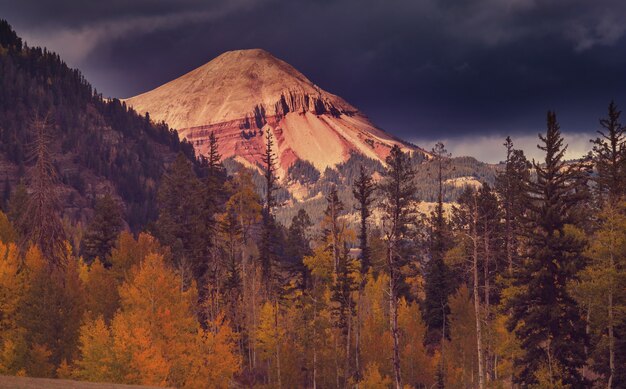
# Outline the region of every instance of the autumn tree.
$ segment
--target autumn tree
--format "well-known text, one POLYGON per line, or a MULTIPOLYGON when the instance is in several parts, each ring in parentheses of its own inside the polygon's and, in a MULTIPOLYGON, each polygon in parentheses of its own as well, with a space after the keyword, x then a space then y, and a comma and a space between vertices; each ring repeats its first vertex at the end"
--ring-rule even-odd
POLYGON ((69 252, 63 255, 68 259, 63 267, 56 267, 50 268, 48 261, 36 246, 32 246, 25 254, 23 271, 28 279, 29 286, 26 290, 20 307, 19 324, 26 331, 25 340, 29 348, 29 353, 35 353, 29 357, 32 361, 40 360, 26 367, 26 372, 31 375, 52 374, 57 367, 64 361, 71 362, 77 348, 80 324, 84 311, 84 287, 79 277, 78 262, 69 252), (49 365, 50 369, 39 369, 45 365, 49 365))

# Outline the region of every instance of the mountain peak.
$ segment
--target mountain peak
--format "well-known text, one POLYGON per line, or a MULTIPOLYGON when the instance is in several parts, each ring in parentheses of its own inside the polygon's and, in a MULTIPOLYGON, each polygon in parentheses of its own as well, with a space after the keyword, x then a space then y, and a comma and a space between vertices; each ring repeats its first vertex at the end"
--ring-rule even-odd
POLYGON ((324 91, 292 66, 262 49, 246 49, 226 52, 198 68, 153 90, 126 100, 128 104, 140 112, 149 112, 153 119, 167 122, 170 126, 179 130, 179 135, 193 143, 199 153, 205 153, 210 132, 214 132, 220 143, 220 152, 224 158, 233 156, 254 165, 260 162, 263 149, 263 134, 268 129, 274 133, 280 170, 284 171, 298 159, 308 160, 320 171, 344 161, 354 152, 383 161, 392 145, 398 144, 407 149, 415 148, 389 135, 372 124, 367 117, 340 97, 324 91))

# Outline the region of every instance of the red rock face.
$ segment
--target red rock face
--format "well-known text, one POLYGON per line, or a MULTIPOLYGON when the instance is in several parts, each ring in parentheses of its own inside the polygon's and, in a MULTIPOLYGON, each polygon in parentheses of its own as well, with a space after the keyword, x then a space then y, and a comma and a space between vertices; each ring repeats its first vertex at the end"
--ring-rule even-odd
POLYGON ((319 88, 294 68, 264 51, 255 49, 228 52, 197 69, 156 89, 125 101, 141 113, 149 112, 153 120, 168 122, 170 126, 178 129, 180 137, 189 140, 200 154, 207 154, 209 133, 214 132, 219 142, 220 153, 223 158, 235 157, 241 162, 253 165, 260 164, 265 146, 265 135, 268 130, 273 134, 280 174, 284 174, 290 165, 298 159, 309 160, 320 172, 347 160, 351 153, 359 153, 371 158, 383 161, 393 145, 397 144, 406 150, 418 150, 415 146, 406 143, 384 132, 371 123, 368 118, 342 99, 319 88))

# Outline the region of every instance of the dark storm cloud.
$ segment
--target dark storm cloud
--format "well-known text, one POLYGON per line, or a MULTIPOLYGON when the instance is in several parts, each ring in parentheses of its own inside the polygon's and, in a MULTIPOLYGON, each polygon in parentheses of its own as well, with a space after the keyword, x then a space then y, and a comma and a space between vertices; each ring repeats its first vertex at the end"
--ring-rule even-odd
POLYGON ((163 1, 153 0, 90 2, 66 1, 25 1, 0 3, 0 12, 30 43, 45 45, 58 52, 73 66, 79 67, 104 95, 126 97, 151 89, 206 62, 224 51, 242 48, 262 47, 292 64, 323 88, 342 96, 368 114, 380 126, 405 138, 419 140, 463 138, 474 135, 500 137, 505 134, 535 134, 542 129, 546 109, 556 109, 564 130, 593 132, 610 98, 626 106, 626 2, 619 0, 400 0, 288 1, 266 0, 163 1))

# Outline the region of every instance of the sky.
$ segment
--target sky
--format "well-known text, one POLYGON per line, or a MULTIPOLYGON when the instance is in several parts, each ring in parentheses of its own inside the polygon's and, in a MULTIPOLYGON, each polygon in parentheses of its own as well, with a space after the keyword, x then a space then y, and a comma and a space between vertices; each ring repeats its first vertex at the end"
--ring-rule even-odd
POLYGON ((589 138, 593 136, 611 98, 620 106, 626 106, 626 2, 622 0, 225 0, 165 0, 101 1, 68 0, 46 1, 0 0, 0 18, 5 18, 30 45, 44 46, 59 53, 70 66, 79 68, 100 93, 113 97, 129 97, 149 90, 200 66, 227 50, 263 48, 294 66, 320 87, 341 96, 369 116, 382 129, 426 148, 442 140, 454 155, 471 155, 491 163, 504 158, 503 138, 508 135, 532 157, 538 157, 537 134, 545 130, 546 110, 555 110, 570 149, 568 156, 575 157, 590 149, 589 138))

